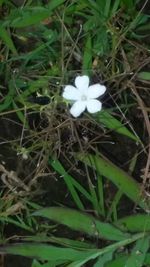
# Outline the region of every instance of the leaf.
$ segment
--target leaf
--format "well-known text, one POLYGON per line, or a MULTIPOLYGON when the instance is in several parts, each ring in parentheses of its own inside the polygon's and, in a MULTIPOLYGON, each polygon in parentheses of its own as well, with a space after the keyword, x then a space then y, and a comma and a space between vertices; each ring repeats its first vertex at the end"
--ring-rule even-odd
POLYGON ((105 223, 101 222, 93 217, 94 216, 87 215, 78 211, 71 209, 67 208, 53 207, 49 207, 40 210, 33 213, 34 216, 41 216, 47 218, 56 222, 67 226, 73 230, 74 230, 86 233, 88 235, 89 235, 110 240, 122 240, 129 236, 128 234, 123 233, 112 225, 108 223, 105 223))
MULTIPOLYGON (((127 255, 122 255, 124 256, 117 255, 119 256, 110 262, 106 263, 105 267, 123 267, 127 266, 125 264, 129 256, 127 255)), ((145 266, 149 267, 148 266, 150 265, 150 253, 147 253, 144 261, 145 266)), ((135 265, 134 267, 136 267, 135 265)))
POLYGON ((113 198, 113 199, 107 213, 107 217, 106 218, 108 222, 111 218, 112 216, 113 220, 113 221, 117 221, 118 220, 117 215, 117 205, 118 205, 120 200, 122 196, 123 195, 122 190, 118 190, 113 198))
POLYGON ((52 11, 57 7, 65 1, 63 0, 51 0, 51 2, 46 7, 42 7, 40 6, 24 8, 19 10, 15 18, 15 11, 12 15, 11 13, 12 19, 11 17, 7 19, 10 19, 10 26, 15 28, 19 28, 26 27, 36 24, 37 24, 49 17, 50 17, 52 11))
POLYGON ((115 0, 115 1, 112 8, 111 12, 111 16, 114 16, 115 14, 118 10, 121 0, 115 0))
POLYGON ((74 200, 76 204, 79 209, 84 210, 84 207, 79 197, 77 191, 76 193, 76 188, 88 199, 92 202, 90 194, 70 175, 67 173, 62 165, 59 160, 55 159, 55 160, 50 159, 52 160, 49 160, 50 165, 62 176, 67 186, 70 193, 71 193, 72 197, 74 200))
POLYGON ((84 210, 84 207, 81 201, 77 192, 77 190, 89 201, 91 202, 94 208, 97 212, 97 213, 102 214, 102 213, 104 209, 102 211, 95 191, 95 190, 92 184, 89 181, 90 195, 89 192, 75 180, 72 176, 68 174, 59 160, 55 159, 56 160, 49 160, 50 165, 62 176, 67 186, 70 193, 71 193, 72 197, 76 204, 79 209, 84 210))
POLYGON ((45 242, 50 242, 54 244, 58 244, 64 247, 68 247, 76 249, 88 249, 95 248, 95 245, 92 243, 90 243, 83 241, 74 240, 66 238, 56 237, 52 235, 51 236, 47 236, 43 233, 42 235, 41 233, 35 236, 29 236, 20 238, 20 241, 34 242, 38 243, 45 242))
POLYGON ((150 203, 145 192, 142 193, 141 189, 140 184, 136 182, 133 178, 124 171, 118 167, 113 163, 102 155, 100 156, 90 154, 76 153, 76 158, 83 162, 97 171, 97 172, 105 177, 111 181, 126 195, 137 205, 137 204, 142 208, 147 211, 149 211, 150 207, 150 203))
POLYGON ((105 265, 108 261, 112 260, 114 251, 114 249, 111 250, 107 253, 106 253, 98 258, 97 261, 93 266, 94 267, 105 267, 105 265))
POLYGON ((80 259, 84 259, 86 256, 90 256, 95 250, 87 251, 82 251, 69 248, 63 248, 55 246, 43 244, 42 243, 38 244, 34 243, 18 243, 13 245, 2 247, 0 247, 0 251, 6 253, 14 255, 18 255, 30 257, 40 260, 48 260, 56 262, 62 261, 66 262, 73 261, 80 259))
POLYGON ((150 81, 150 72, 139 72, 138 75, 137 75, 139 79, 146 80, 150 81))
POLYGON ((135 5, 134 0, 122 0, 122 2, 128 9, 132 9, 134 6, 135 5))
POLYGON ((7 224, 12 224, 16 226, 25 230, 33 233, 34 232, 33 228, 25 224, 25 222, 21 221, 19 223, 19 219, 17 220, 16 218, 14 219, 10 217, 5 217, 7 216, 3 217, 1 214, 0 219, 0 221, 7 224))
POLYGON ((118 255, 118 257, 117 257, 113 260, 105 264, 105 267, 124 267, 125 265, 126 259, 127 261, 128 256, 124 255, 122 256, 118 255))
POLYGON ((111 245, 105 247, 101 249, 79 250, 72 249, 68 248, 63 248, 44 244, 40 243, 41 244, 29 243, 22 243, 10 245, 1 246, 0 248, 0 252, 5 253, 16 255, 19 255, 29 257, 40 260, 46 260, 51 262, 55 262, 55 265, 59 265, 63 263, 72 262, 72 263, 66 266, 71 267, 78 267, 83 266, 83 264, 89 261, 89 260, 97 258, 99 256, 121 247, 129 244, 136 241, 137 240, 143 238, 143 233, 141 234, 142 233, 131 236, 131 237, 115 243, 111 245))
POLYGON ((29 82, 28 87, 26 90, 19 94, 19 96, 15 97, 15 101, 20 101, 18 102, 24 103, 24 100, 26 100, 26 98, 35 92, 37 92, 40 88, 47 87, 48 85, 49 78, 44 76, 38 79, 39 80, 29 82))
POLYGON ((146 254, 149 248, 149 241, 150 237, 145 237, 145 238, 138 240, 135 245, 130 256, 127 260, 125 264, 126 267, 139 267, 143 266, 144 261, 146 256, 146 254))
POLYGON ((106 2, 105 0, 105 4, 104 15, 106 18, 109 17, 110 12, 111 8, 111 0, 107 0, 106 2))
MULTIPOLYGON (((143 238, 143 234, 142 233, 142 237, 140 233, 140 235, 136 235, 131 237, 131 240, 130 238, 127 240, 122 241, 118 242, 116 242, 113 244, 109 246, 105 247, 102 249, 98 250, 98 252, 97 252, 89 257, 88 257, 84 260, 79 260, 68 265, 66 266, 69 267, 77 267, 84 266, 84 264, 88 261, 92 259, 94 259, 99 256, 105 254, 103 253, 108 253, 108 252, 116 249, 117 248, 121 248, 121 247, 131 243, 141 238, 143 238)), ((125 265, 123 265, 113 265, 113 267, 121 267, 125 265)), ((107 263, 106 264, 108 267, 107 263)))
POLYGON ((94 53, 98 55, 99 56, 104 56, 108 54, 111 48, 110 49, 109 37, 107 31, 107 29, 105 25, 101 25, 101 27, 97 29, 97 34, 94 39, 93 44, 93 49, 94 53))
POLYGON ((9 91, 7 95, 6 95, 4 100, 1 104, 0 102, 0 112, 1 112, 9 108, 9 107, 12 103, 14 97, 15 91, 14 85, 12 80, 11 79, 8 83, 8 87, 9 91))
POLYGON ((99 123, 101 123, 105 125, 108 129, 113 130, 118 133, 126 136, 130 138, 135 141, 139 141, 139 138, 132 133, 118 120, 114 117, 108 112, 104 110, 103 110, 99 112, 98 111, 97 115, 94 116, 95 120, 99 123))
POLYGON ((0 27, 0 37, 3 41, 6 46, 11 50, 14 55, 18 55, 18 53, 12 40, 9 33, 8 32, 2 24, 0 27))
POLYGON ((24 113, 23 112, 19 110, 19 108, 15 102, 13 101, 12 100, 13 108, 14 108, 19 119, 22 123, 24 126, 25 127, 28 129, 29 129, 29 125, 26 118, 24 113))
POLYGON ((118 227, 122 230, 124 231, 137 232, 143 232, 150 231, 150 217, 148 213, 148 215, 142 214, 136 214, 138 215, 133 215, 122 218, 118 220, 115 224, 118 227))
POLYGON ((82 67, 84 74, 88 75, 89 73, 90 75, 90 71, 92 68, 92 42, 90 34, 87 38, 84 50, 83 61, 83 65, 82 67))
POLYGON ((35 6, 37 7, 31 7, 27 9, 28 8, 21 9, 19 10, 18 15, 16 18, 11 21, 10 26, 16 28, 20 28, 30 26, 36 24, 37 24, 45 19, 49 17, 50 14, 48 9, 44 8, 45 7, 41 7, 35 6))
POLYGON ((51 0, 47 6, 48 10, 51 11, 52 11, 57 8, 57 7, 65 2, 65 0, 51 0))

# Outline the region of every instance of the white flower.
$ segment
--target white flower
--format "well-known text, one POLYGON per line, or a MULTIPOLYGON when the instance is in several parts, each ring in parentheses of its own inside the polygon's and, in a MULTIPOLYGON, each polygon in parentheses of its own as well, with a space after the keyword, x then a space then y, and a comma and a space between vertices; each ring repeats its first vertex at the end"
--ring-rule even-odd
POLYGON ((91 113, 95 113, 101 110, 102 108, 102 104, 99 100, 95 99, 97 98, 102 95, 103 95, 106 90, 106 87, 102 85, 98 84, 96 84, 89 86, 89 77, 85 75, 84 76, 80 76, 76 77, 75 82, 75 87, 71 85, 69 85, 65 86, 63 94, 63 96, 65 99, 74 101, 74 102, 70 110, 70 113, 75 117, 76 117, 80 116, 82 112, 84 112, 87 107, 88 112, 91 113))

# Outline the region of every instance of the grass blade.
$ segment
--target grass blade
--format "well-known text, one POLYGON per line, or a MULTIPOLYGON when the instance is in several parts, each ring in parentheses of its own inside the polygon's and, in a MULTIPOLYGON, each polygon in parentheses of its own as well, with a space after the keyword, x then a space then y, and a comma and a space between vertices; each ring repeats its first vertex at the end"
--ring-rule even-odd
POLYGON ((10 80, 8 85, 9 91, 7 95, 6 94, 5 99, 0 105, 0 112, 1 112, 8 109, 12 103, 15 93, 15 89, 13 83, 13 82, 14 81, 10 80))
POLYGON ((117 11, 119 7, 120 3, 121 0, 115 0, 115 1, 112 8, 111 12, 111 16, 114 16, 117 11))
POLYGON ((49 17, 49 12, 46 8, 42 7, 35 7, 37 8, 31 7, 33 8, 25 8, 18 11, 18 15, 10 24, 11 27, 18 28, 28 27, 29 26, 40 23, 40 22, 48 17, 49 17))
POLYGON ((42 244, 26 243, 9 245, 0 247, 0 252, 2 253, 6 253, 16 255, 18 255, 35 258, 41 260, 46 260, 55 261, 55 264, 59 264, 63 262, 65 263, 68 262, 73 262, 67 266, 70 267, 78 267, 83 266, 83 264, 89 261, 89 260, 97 258, 99 256, 126 245, 130 244, 135 241, 140 239, 143 238, 143 234, 140 233, 133 236, 122 241, 118 242, 117 242, 102 249, 80 250, 73 250, 75 249, 57 247, 49 245, 42 244))
MULTIPOLYGON (((114 260, 113 260, 110 262, 106 263, 105 267, 120 267, 125 266, 125 264, 129 256, 127 255, 123 255, 125 256, 119 256, 114 260)), ((145 266, 149 267, 148 266, 150 265, 150 253, 147 253, 144 261, 145 266)))
POLYGON ((24 242, 24 241, 31 242, 41 243, 50 242, 54 244, 58 244, 64 247, 68 247, 76 249, 89 249, 97 247, 94 244, 76 240, 74 240, 66 238, 57 237, 50 235, 52 236, 47 236, 44 234, 40 234, 40 235, 24 237, 19 239, 24 242))
MULTIPOLYGON (((105 253, 109 253, 107 252, 117 249, 115 248, 119 248, 123 246, 131 243, 141 238, 143 238, 143 235, 142 234, 138 234, 138 235, 133 236, 130 238, 123 241, 118 242, 106 247, 102 249, 98 250, 98 252, 97 252, 89 257, 88 257, 84 260, 78 260, 78 261, 71 264, 66 267, 77 267, 84 266, 84 262, 85 263, 90 260, 93 259, 97 258, 99 256, 104 254, 105 253)), ((122 265, 120 265, 117 267, 122 267, 122 265)), ((118 266, 116 265, 112 267, 116 267, 118 266)))
POLYGON ((99 202, 97 198, 97 195, 93 186, 92 181, 91 183, 90 179, 88 185, 89 183, 90 195, 87 190, 86 190, 70 175, 66 172, 64 168, 60 162, 61 161, 55 160, 50 160, 49 162, 52 167, 62 176, 63 176, 65 182, 73 198, 76 203, 77 207, 82 210, 84 210, 84 208, 82 204, 77 195, 76 189, 86 198, 91 202, 95 210, 100 214, 102 214, 101 208, 99 204, 99 202), (79 204, 78 202, 79 200, 79 204))
POLYGON ((127 216, 119 220, 115 223, 120 229, 124 231, 137 232, 143 232, 150 231, 150 216, 148 215, 142 214, 139 214, 135 215, 127 216))
POLYGON ((40 78, 35 81, 33 81, 29 82, 28 87, 28 88, 17 96, 15 98, 16 103, 17 101, 23 104, 24 104, 25 101, 28 97, 29 96, 36 92, 41 88, 43 87, 47 87, 48 85, 49 78, 44 76, 40 78))
POLYGON ((83 60, 83 65, 82 67, 84 74, 89 75, 90 73, 91 68, 92 70, 92 42, 90 34, 87 38, 84 51, 83 60))
POLYGON ((70 193, 71 193, 72 197, 74 200, 76 204, 79 209, 84 210, 84 207, 73 184, 72 183, 72 182, 69 175, 68 174, 58 160, 53 160, 55 161, 50 161, 51 166, 62 176, 68 188, 70 193))
POLYGON ((127 129, 128 128, 124 126, 120 121, 115 118, 108 112, 104 110, 103 110, 99 112, 98 111, 97 115, 94 116, 95 120, 99 123, 101 123, 105 125, 108 129, 113 130, 118 133, 126 136, 130 138, 135 141, 139 141, 138 137, 136 136, 127 129))
POLYGON ((111 5, 111 0, 107 0, 106 2, 105 0, 105 4, 104 15, 106 18, 109 16, 111 5))
POLYGON ((92 183, 91 181, 89 184, 91 196, 92 198, 92 202, 94 210, 99 214, 101 214, 101 210, 99 204, 99 202, 97 196, 96 191, 93 184, 92 183))
POLYGON ((18 53, 12 40, 8 32, 3 26, 2 24, 0 27, 0 37, 8 48, 9 48, 14 55, 18 55, 18 53))
POLYGON ((135 245, 132 251, 131 255, 126 262, 125 266, 128 267, 133 267, 131 266, 135 267, 133 266, 139 267, 143 266, 143 265, 145 258, 147 252, 149 248, 149 243, 150 237, 145 237, 145 238, 138 240, 135 245))
POLYGON ((16 111, 16 113, 19 119, 22 123, 24 126, 25 127, 28 129, 29 129, 29 125, 25 116, 25 111, 24 113, 21 111, 19 109, 16 103, 13 101, 12 103, 13 107, 16 111))
POLYGON ((50 164, 54 169, 56 171, 62 176, 67 186, 70 193, 71 193, 72 197, 74 200, 76 204, 79 209, 84 210, 84 207, 81 201, 75 188, 77 188, 85 197, 91 201, 92 201, 92 199, 88 192, 77 182, 76 182, 74 178, 67 173, 64 168, 60 162, 61 161, 55 160, 50 160, 49 162, 50 164))
POLYGON ((94 216, 87 215, 81 212, 72 209, 57 207, 49 207, 40 210, 33 213, 34 216, 39 216, 44 217, 57 222, 57 223, 65 225, 74 230, 78 231, 83 232, 89 235, 98 237, 110 240, 114 240, 117 241, 125 239, 128 235, 129 234, 123 233, 112 225, 110 224, 101 222, 93 217, 94 216))
POLYGON ((97 181, 98 184, 97 185, 98 193, 99 205, 102 216, 106 217, 105 216, 105 210, 104 197, 103 182, 103 178, 102 176, 98 174, 97 181))
POLYGON ((20 244, 15 244, 11 246, 9 246, 1 247, 0 250, 2 252, 15 255, 20 255, 28 257, 31 257, 40 260, 46 260, 55 261, 55 263, 59 262, 60 261, 66 261, 64 262, 74 261, 79 259, 83 259, 87 256, 90 256, 92 253, 92 251, 79 251, 74 249, 68 248, 63 248, 50 245, 42 244, 43 243, 38 244, 34 243, 18 243, 20 244))
POLYGON ((112 260, 113 255, 114 251, 115 250, 111 250, 107 253, 106 253, 98 258, 96 263, 95 263, 93 267, 105 267, 105 265, 108 261, 112 260))
POLYGON ((137 204, 142 208, 147 211, 149 211, 150 207, 150 203, 145 192, 142 193, 141 190, 140 184, 139 184, 129 175, 124 171, 118 167, 113 163, 102 155, 100 156, 90 154, 76 153, 76 157, 84 163, 93 168, 101 175, 102 175, 110 180, 126 195, 136 204, 137 204))
POLYGON ((45 7, 40 6, 24 8, 17 11, 19 12, 17 14, 15 9, 14 12, 15 13, 10 15, 13 17, 8 18, 10 21, 10 26, 16 28, 21 28, 26 27, 37 24, 51 16, 51 12, 61 4, 65 1, 63 0, 52 0, 49 5, 48 5, 45 7))
POLYGON ((139 79, 150 81, 150 72, 139 72, 137 76, 138 76, 139 79))
POLYGON ((117 211, 116 213, 117 207, 117 206, 123 194, 121 190, 118 190, 115 196, 114 197, 108 212, 107 217, 107 221, 109 221, 111 217, 112 213, 113 215, 113 221, 117 221, 117 215, 116 217, 117 211))

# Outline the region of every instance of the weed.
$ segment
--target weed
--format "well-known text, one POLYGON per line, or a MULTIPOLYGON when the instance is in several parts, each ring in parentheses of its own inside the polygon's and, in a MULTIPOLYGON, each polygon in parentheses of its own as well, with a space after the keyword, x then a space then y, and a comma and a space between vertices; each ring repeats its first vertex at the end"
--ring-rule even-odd
MULTIPOLYGON (((96 0, 70 1, 58 0, 44 1, 40 0, 32 1, 9 1, 1 0, 0 5, 0 82, 0 143, 1 147, 0 158, 0 227, 1 253, 24 256, 32 258, 31 267, 50 266, 84 266, 88 264, 92 266, 150 266, 149 239, 150 224, 149 214, 150 204, 149 195, 150 151, 149 140, 150 136, 149 109, 149 72, 148 67, 150 62, 148 37, 149 23, 149 16, 146 9, 149 1, 129 0, 96 0), (93 84, 104 84, 107 88, 106 94, 102 97, 103 109, 98 112, 89 114, 85 112, 77 118, 72 117, 70 113, 70 103, 63 98, 63 91, 67 84, 73 84, 76 76, 89 76, 93 84), (8 231, 11 224, 13 232, 8 231)), ((2 263, 6 258, 2 256, 2 263)))

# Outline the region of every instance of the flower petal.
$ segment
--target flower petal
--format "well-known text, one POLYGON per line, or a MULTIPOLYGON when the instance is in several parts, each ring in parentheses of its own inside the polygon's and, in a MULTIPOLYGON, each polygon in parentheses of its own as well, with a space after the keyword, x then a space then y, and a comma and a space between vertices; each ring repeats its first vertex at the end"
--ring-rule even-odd
POLYGON ((86 106, 86 102, 82 101, 76 101, 72 106, 70 110, 70 112, 72 115, 72 116, 76 117, 80 116, 81 113, 85 110, 86 106))
POLYGON ((80 93, 74 86, 68 85, 64 88, 64 91, 62 95, 65 99, 70 100, 74 100, 74 101, 79 99, 80 97, 80 93))
POLYGON ((81 76, 77 76, 75 80, 75 83, 76 87, 81 91, 79 92, 83 92, 87 91, 89 84, 89 77, 85 75, 81 76))
POLYGON ((95 113, 101 110, 102 108, 102 103, 99 101, 95 99, 90 99, 92 100, 87 101, 87 109, 89 113, 95 113))
POLYGON ((105 90, 106 92, 106 87, 104 85, 96 84, 94 85, 89 86, 88 91, 88 97, 94 99, 92 98, 97 98, 103 94, 104 94, 105 90))

